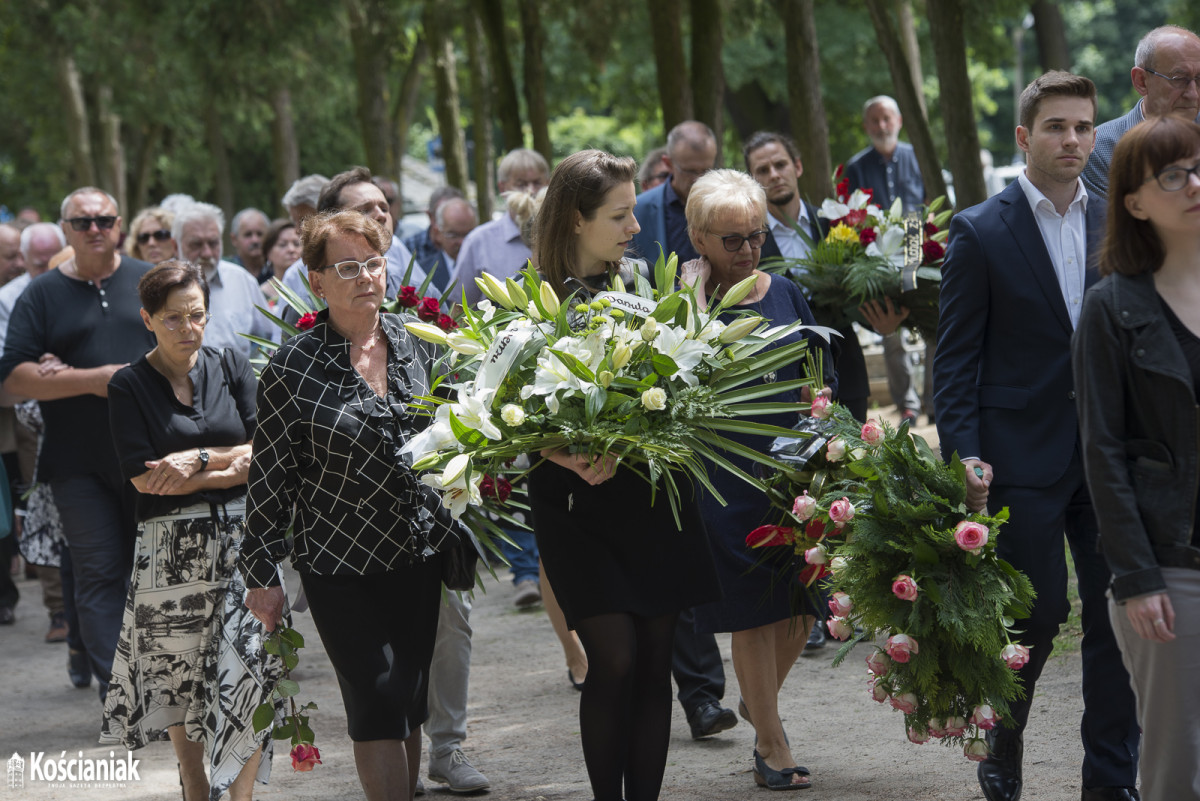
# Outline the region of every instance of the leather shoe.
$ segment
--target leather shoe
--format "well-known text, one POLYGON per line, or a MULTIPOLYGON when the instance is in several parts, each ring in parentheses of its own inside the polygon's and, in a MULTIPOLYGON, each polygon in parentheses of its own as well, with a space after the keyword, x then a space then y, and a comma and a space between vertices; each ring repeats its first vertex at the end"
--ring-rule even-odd
POLYGON ((1084 787, 1081 794, 1081 801, 1140 801, 1140 793, 1133 787, 1108 787, 1088 788, 1084 787))
POLYGON ((826 634, 824 628, 824 622, 820 620, 816 620, 812 627, 804 648, 802 652, 805 655, 810 655, 814 652, 824 648, 826 644, 826 634))
POLYGON ((92 681, 92 673, 86 652, 69 649, 68 668, 68 676, 76 688, 86 688, 90 686, 92 681))
POLYGON ((987 801, 1018 801, 1021 795, 1022 777, 1023 737, 1021 733, 1001 728, 987 732, 986 739, 989 749, 989 756, 979 764, 977 775, 980 786, 987 801))
POLYGON ((698 740, 732 728, 737 725, 737 717, 731 709, 721 707, 718 703, 709 701, 702 704, 692 711, 687 717, 693 739, 698 740))
POLYGON ((0 624, 7 625, 12 625, 15 621, 15 614, 13 608, 10 606, 5 605, 0 607, 0 624))

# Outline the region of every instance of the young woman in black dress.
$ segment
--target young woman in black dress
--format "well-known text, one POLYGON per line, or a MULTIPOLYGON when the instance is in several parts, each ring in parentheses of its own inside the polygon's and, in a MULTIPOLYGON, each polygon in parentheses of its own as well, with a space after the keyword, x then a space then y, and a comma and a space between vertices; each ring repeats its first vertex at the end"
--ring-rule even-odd
MULTIPOLYGON (((721 595, 709 549, 693 498, 684 497, 677 528, 664 492, 651 505, 651 487, 640 475, 618 464, 612 455, 595 458, 565 450, 542 452, 545 461, 531 474, 529 491, 534 528, 544 567, 570 627, 579 634, 590 664, 580 704, 581 740, 595 801, 649 801, 658 797, 665 767, 671 724, 671 652, 677 613, 721 595)), ((620 271, 631 281, 634 266, 622 257, 639 225, 634 215, 636 162, 594 150, 577 153, 563 160, 554 171, 533 230, 533 262, 560 297, 586 296, 607 287, 611 275, 620 271)))

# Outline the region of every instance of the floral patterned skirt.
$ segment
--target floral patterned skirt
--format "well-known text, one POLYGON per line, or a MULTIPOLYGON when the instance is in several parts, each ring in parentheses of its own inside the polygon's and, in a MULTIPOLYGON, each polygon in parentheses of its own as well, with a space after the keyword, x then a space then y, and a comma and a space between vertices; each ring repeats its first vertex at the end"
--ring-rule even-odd
MULTIPOLYGON (((236 567, 243 527, 244 498, 225 505, 198 504, 143 523, 121 631, 115 655, 100 741, 105 745, 120 744, 132 750, 153 741, 169 739, 166 728, 183 724, 188 739, 206 744, 212 801, 226 791, 247 761, 262 744, 264 751, 256 776, 264 784, 270 776, 272 749, 269 729, 255 735, 252 724, 254 710, 268 699, 283 670, 279 658, 265 654, 262 647, 263 626, 244 606, 245 585, 236 567)), ((277 720, 283 708, 282 700, 277 705, 277 720)))

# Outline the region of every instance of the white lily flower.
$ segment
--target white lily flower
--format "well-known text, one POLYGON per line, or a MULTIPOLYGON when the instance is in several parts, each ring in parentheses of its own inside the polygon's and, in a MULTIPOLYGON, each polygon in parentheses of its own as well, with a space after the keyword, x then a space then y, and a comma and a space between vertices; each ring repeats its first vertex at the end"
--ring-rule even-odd
POLYGON ((470 476, 470 457, 465 454, 459 454, 450 461, 441 475, 431 473, 422 477, 422 481, 427 485, 442 491, 442 503, 455 519, 459 518, 470 504, 478 505, 483 501, 479 486, 482 480, 482 474, 477 472, 470 476))
POLYGON ((446 344, 456 352, 465 355, 476 355, 484 353, 486 349, 483 344, 460 332, 453 332, 446 336, 446 344))
POLYGON ((464 389, 458 392, 458 403, 453 404, 453 411, 459 422, 471 429, 478 430, 487 438, 493 440, 501 440, 503 436, 499 429, 491 419, 489 402, 494 390, 489 388, 481 390, 473 394, 464 389))
POLYGON ((687 338, 685 330, 671 325, 658 326, 659 335, 652 342, 652 346, 656 351, 673 359, 679 368, 677 376, 690 386, 696 386, 699 380, 692 372, 699 364, 702 358, 707 355, 712 355, 716 352, 712 346, 706 343, 687 338))
POLYGON ((449 418, 451 410, 450 405, 443 404, 438 406, 431 424, 408 440, 400 450, 401 455, 412 455, 415 463, 431 453, 452 449, 459 450, 460 444, 453 433, 449 418))

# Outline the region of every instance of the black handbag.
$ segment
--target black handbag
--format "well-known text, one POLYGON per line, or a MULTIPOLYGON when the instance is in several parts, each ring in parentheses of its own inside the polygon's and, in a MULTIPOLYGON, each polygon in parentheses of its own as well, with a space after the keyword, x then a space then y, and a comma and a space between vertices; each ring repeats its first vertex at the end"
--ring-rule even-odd
POLYGON ((462 591, 475 589, 477 578, 477 569, 481 548, 473 532, 460 520, 456 520, 442 503, 438 494, 430 489, 422 487, 425 507, 433 516, 433 523, 428 535, 430 544, 442 558, 442 581, 448 589, 462 591))

